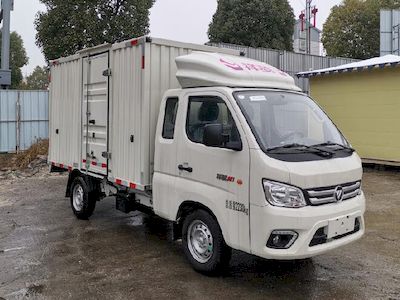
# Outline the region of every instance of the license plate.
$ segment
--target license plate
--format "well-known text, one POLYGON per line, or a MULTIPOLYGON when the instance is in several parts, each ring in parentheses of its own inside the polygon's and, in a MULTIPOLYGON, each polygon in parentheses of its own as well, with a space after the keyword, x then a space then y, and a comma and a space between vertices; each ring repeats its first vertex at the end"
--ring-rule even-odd
POLYGON ((346 217, 342 217, 334 219, 329 221, 327 239, 332 238, 336 236, 338 236, 354 231, 355 227, 355 217, 349 216, 344 216, 346 217))

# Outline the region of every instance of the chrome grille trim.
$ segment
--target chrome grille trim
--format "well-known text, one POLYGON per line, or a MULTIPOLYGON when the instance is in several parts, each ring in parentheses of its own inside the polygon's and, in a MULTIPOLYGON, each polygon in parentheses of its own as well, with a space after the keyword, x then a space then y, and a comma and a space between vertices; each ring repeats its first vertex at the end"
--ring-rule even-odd
POLYGON ((352 192, 348 193, 343 196, 343 200, 345 200, 353 198, 359 194, 359 189, 356 190, 355 190, 352 192))
POLYGON ((336 189, 328 189, 330 190, 317 191, 309 190, 308 193, 310 197, 320 197, 325 195, 329 195, 329 196, 333 195, 333 194, 335 190, 336 189))
POLYGON ((352 182, 324 188, 320 188, 310 189, 305 191, 309 201, 313 205, 319 205, 337 202, 334 195, 336 187, 341 186, 343 189, 343 197, 342 201, 348 200, 353 198, 357 196, 360 192, 361 186, 361 181, 352 182))
POLYGON ((355 184, 348 186, 343 185, 343 188, 344 192, 350 192, 355 190, 359 188, 361 184, 360 182, 356 182, 355 184))

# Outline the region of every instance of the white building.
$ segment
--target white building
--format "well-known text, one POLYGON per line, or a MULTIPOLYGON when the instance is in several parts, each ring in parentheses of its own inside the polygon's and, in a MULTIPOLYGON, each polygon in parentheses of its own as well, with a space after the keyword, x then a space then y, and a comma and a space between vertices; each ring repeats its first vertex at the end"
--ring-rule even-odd
MULTIPOLYGON (((293 46, 294 52, 298 53, 302 53, 307 54, 306 29, 306 22, 299 19, 295 23, 293 39, 293 46), (304 22, 303 25, 303 31, 302 28, 302 22, 304 22)), ((315 27, 311 26, 311 50, 310 54, 315 55, 321 55, 321 43, 320 39, 322 31, 315 27)))

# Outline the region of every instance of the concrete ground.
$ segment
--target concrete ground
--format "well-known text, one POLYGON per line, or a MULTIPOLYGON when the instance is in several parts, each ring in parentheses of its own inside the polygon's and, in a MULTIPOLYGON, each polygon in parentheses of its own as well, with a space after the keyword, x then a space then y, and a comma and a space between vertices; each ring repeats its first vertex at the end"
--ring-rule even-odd
POLYGON ((166 298, 185 299, 274 299, 278 298, 297 299, 400 299, 400 172, 366 170, 363 187, 367 197, 366 234, 363 239, 347 246, 309 260, 294 262, 282 262, 268 261, 235 251, 227 274, 214 278, 204 276, 193 271, 183 255, 179 242, 170 241, 170 224, 156 218, 151 218, 136 212, 127 215, 115 210, 113 199, 106 199, 98 203, 95 213, 89 221, 80 221, 75 218, 64 195, 67 177, 58 175, 54 176, 36 175, 30 178, 0 181, 0 298, 11 299, 162 299, 166 298))

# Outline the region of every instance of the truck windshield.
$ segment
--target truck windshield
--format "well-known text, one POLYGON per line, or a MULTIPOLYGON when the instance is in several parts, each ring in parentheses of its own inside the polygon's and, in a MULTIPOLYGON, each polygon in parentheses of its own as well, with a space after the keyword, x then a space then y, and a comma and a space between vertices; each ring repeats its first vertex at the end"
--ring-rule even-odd
POLYGON ((235 98, 242 110, 261 148, 266 152, 275 152, 280 151, 286 153, 290 150, 292 154, 295 149, 300 153, 308 152, 315 153, 319 151, 325 151, 327 154, 332 153, 336 150, 350 150, 348 143, 332 122, 317 104, 311 99, 305 95, 297 93, 278 91, 240 91, 233 94, 235 98))

